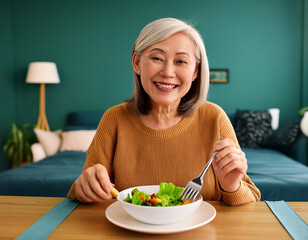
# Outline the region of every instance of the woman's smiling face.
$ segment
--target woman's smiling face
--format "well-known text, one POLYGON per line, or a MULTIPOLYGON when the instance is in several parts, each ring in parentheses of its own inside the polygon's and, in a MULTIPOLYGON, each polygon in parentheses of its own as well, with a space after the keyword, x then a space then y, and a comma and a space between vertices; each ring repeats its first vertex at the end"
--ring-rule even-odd
POLYGON ((177 108, 182 97, 186 95, 190 88, 193 81, 198 76, 198 66, 195 54, 195 45, 191 38, 182 33, 176 33, 166 39, 151 46, 144 50, 140 57, 135 52, 132 57, 134 70, 141 78, 141 83, 144 89, 149 96, 152 105, 159 105, 177 108))

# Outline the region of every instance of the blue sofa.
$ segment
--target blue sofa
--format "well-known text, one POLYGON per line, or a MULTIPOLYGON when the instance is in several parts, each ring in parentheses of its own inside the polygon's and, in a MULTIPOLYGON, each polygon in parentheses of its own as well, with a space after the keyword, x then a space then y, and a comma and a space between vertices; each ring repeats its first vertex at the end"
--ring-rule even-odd
MULTIPOLYGON (((259 148, 255 149, 251 148, 243 148, 248 160, 248 174, 252 180, 260 190, 262 195, 262 200, 308 201, 308 166, 307 168, 308 155, 307 138, 301 135, 293 145, 289 155, 287 155, 276 150, 259 148)), ((38 162, 29 164, 15 169, 11 169, 0 173, 0 195, 39 196, 46 196, 65 197, 71 185, 80 174, 86 158, 86 152, 70 151, 57 153, 38 162)), ((77 112, 68 115, 66 130, 96 129, 103 112, 77 112)), ((234 114, 229 114, 231 122, 234 123, 234 114)))
MULTIPOLYGON (((288 155, 277 150, 266 148, 242 148, 246 155, 248 163, 248 168, 247 173, 248 175, 261 192, 261 200, 274 200, 297 201, 307 201, 308 199, 308 142, 308 138, 301 133, 300 133, 295 143, 292 145, 288 155)), ((230 120, 235 128, 235 113, 228 114, 230 120)))

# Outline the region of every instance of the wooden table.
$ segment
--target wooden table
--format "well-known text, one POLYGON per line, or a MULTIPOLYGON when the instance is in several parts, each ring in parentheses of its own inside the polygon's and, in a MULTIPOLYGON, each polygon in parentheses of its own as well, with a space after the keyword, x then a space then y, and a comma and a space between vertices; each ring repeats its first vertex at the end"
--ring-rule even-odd
MULTIPOLYGON (((215 207, 217 214, 213 221, 199 228, 189 231, 180 233, 160 235, 148 234, 135 232, 123 229, 114 225, 107 220, 105 216, 105 210, 114 200, 105 203, 87 204, 80 204, 51 234, 48 239, 118 239, 160 239, 191 239, 195 240, 202 239, 243 239, 247 240, 252 239, 292 239, 269 209, 265 202, 258 202, 236 207, 229 207, 220 202, 208 202, 215 207)), ((32 197, 0 196, 0 239, 14 239, 24 232, 30 226, 57 204, 64 199, 62 198, 32 197)), ((308 223, 308 202, 289 202, 289 205, 308 223)))

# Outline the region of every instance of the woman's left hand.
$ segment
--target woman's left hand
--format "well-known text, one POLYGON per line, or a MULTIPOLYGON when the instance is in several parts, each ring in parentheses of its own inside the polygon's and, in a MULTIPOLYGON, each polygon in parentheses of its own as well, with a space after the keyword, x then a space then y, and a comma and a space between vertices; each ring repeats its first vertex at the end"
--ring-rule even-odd
POLYGON ((212 163, 213 167, 221 188, 227 192, 235 192, 240 186, 242 178, 246 172, 248 167, 247 164, 247 160, 244 152, 237 148, 236 148, 234 143, 231 139, 225 138, 225 139, 218 141, 214 143, 214 151, 220 151, 216 155, 212 163))

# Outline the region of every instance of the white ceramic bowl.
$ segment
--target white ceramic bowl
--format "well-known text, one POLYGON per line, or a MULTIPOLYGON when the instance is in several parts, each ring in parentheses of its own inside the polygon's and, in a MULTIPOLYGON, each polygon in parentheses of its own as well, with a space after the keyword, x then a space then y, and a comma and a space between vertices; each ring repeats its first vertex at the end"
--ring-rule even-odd
POLYGON ((150 195, 159 191, 159 185, 150 185, 146 186, 139 186, 130 188, 122 191, 118 194, 117 199, 121 204, 125 211, 134 218, 142 222, 150 224, 168 224, 176 222, 182 220, 192 214, 200 205, 202 201, 202 196, 198 195, 197 200, 192 203, 187 204, 178 206, 169 206, 163 207, 147 206, 137 205, 130 203, 124 201, 128 193, 132 194, 131 193, 133 189, 138 188, 139 191, 142 191, 150 195))

